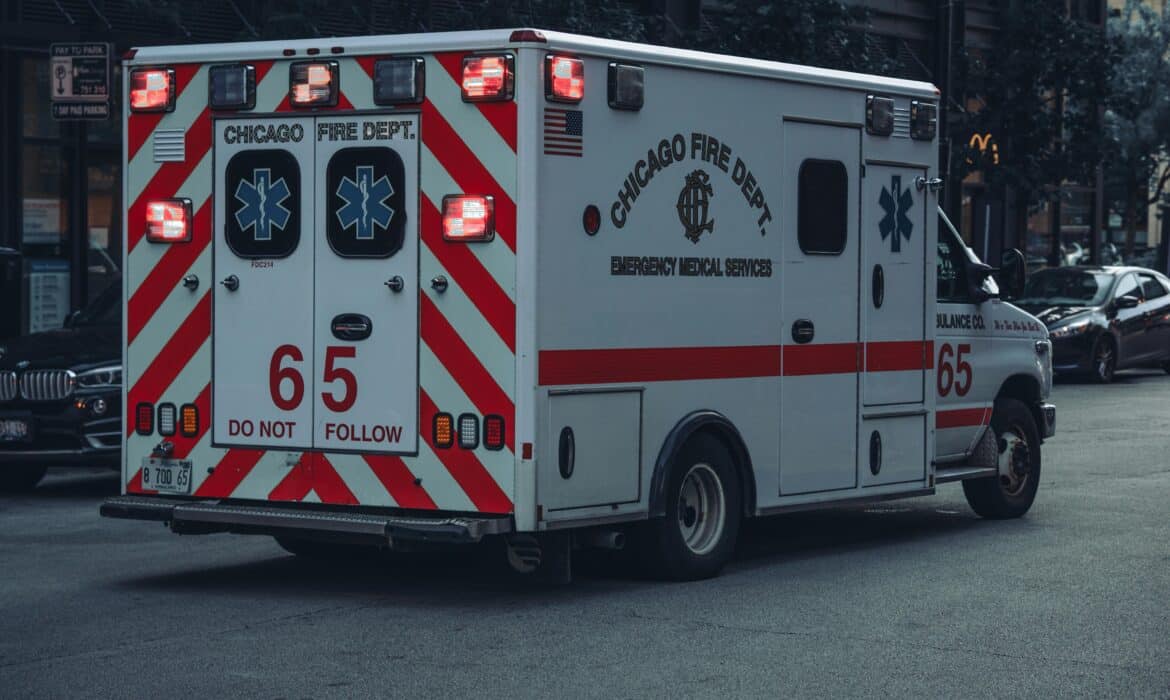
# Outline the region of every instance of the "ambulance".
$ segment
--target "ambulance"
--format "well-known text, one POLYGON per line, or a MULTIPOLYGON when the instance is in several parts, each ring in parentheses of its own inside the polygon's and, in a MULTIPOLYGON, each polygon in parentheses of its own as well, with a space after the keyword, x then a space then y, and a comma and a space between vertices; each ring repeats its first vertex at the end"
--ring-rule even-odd
POLYGON ((516 569, 567 576, 573 550, 623 547, 667 579, 713 576, 729 561, 744 519, 800 510, 933 494, 939 484, 960 480, 973 510, 989 518, 1015 518, 1030 509, 1039 483, 1042 441, 1054 434, 1050 346, 1044 326, 1000 297, 1019 285, 1023 258, 1013 252, 1001 272, 981 263, 938 218, 938 91, 930 84, 528 29, 144 48, 128 52, 124 70, 125 367, 122 493, 100 508, 107 517, 163 522, 180 535, 224 532, 272 536, 294 555, 329 556, 363 547, 413 549, 495 541, 516 569))

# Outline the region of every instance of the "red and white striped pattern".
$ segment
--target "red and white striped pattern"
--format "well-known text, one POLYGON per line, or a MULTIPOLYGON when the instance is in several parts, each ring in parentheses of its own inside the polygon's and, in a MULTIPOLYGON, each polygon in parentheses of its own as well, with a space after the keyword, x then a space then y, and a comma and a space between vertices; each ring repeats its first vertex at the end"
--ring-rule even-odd
MULTIPOLYGON (((351 454, 297 453, 212 447, 210 438, 212 237, 212 116, 207 106, 207 66, 174 65, 179 93, 174 113, 128 115, 126 194, 127 305, 125 491, 142 494, 140 464, 161 438, 133 433, 133 407, 140 402, 196 403, 200 413, 200 433, 194 438, 174 437, 174 457, 193 460, 194 496, 505 513, 513 510, 515 386, 516 103, 467 104, 460 99, 461 52, 427 56, 427 98, 421 107, 420 280, 444 274, 451 283, 442 296, 425 287, 420 294, 420 450, 417 457, 351 454), (441 239, 439 203, 444 195, 463 192, 495 196, 497 238, 488 244, 449 244, 441 239), (500 415, 507 421, 506 448, 499 451, 434 448, 429 435, 435 411, 500 415), (195 214, 191 243, 159 246, 144 241, 144 208, 148 198, 190 197, 195 214), (182 162, 154 163, 150 139, 155 129, 183 129, 187 158, 182 162), (186 274, 196 274, 203 284, 193 293, 180 284, 186 274)), ((351 109, 375 109, 372 98, 373 57, 340 58, 341 95, 334 113, 351 109)), ((257 114, 288 111, 288 61, 257 62, 257 114)))

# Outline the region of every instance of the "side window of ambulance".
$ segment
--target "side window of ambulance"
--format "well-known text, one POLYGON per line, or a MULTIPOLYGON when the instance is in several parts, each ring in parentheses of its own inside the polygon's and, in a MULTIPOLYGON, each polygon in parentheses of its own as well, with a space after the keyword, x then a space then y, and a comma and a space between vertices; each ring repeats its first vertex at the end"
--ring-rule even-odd
POLYGON ((966 274, 965 255, 953 237, 940 224, 939 237, 937 245, 937 301, 947 303, 969 303, 966 274))
POLYGON ((300 167, 294 156, 287 151, 279 149, 259 149, 239 152, 231 158, 226 167, 227 208, 224 234, 229 247, 237 256, 244 258, 283 258, 292 254, 298 246, 301 226, 300 203, 300 167))
POLYGON ((1159 281, 1151 275, 1142 274, 1141 277, 1142 288, 1146 301, 1166 295, 1167 293, 1165 289, 1159 281))
POLYGON ((806 254, 840 255, 846 246, 848 219, 848 175, 845 165, 839 161, 808 159, 801 164, 798 181, 798 240, 801 250, 806 254))

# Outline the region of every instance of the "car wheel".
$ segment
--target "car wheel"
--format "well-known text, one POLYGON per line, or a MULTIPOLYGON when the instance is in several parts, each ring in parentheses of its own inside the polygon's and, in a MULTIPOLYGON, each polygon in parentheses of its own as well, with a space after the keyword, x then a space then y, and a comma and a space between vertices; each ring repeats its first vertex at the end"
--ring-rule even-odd
POLYGON ((0 492, 26 492, 32 490, 41 481, 47 470, 46 466, 26 465, 13 465, 11 466, 0 466, 0 492))
POLYGON ((287 552, 301 558, 312 560, 327 561, 355 560, 373 556, 378 550, 374 547, 338 542, 331 542, 287 536, 273 536, 276 543, 287 552))
POLYGON ((671 464, 665 495, 666 503, 666 517, 653 520, 645 524, 638 548, 644 562, 649 565, 651 573, 659 577, 674 580, 694 580, 712 577, 723 568, 733 555, 742 514, 742 495, 731 457, 725 447, 712 436, 702 434, 691 437, 671 464))
POLYGON ((1092 355, 1092 378, 1097 383, 1111 383, 1116 369, 1117 354, 1114 342, 1107 336, 1102 336, 1094 343, 1092 355))
POLYGON ((1024 403, 1014 399, 998 399, 995 404, 991 424, 997 444, 999 472, 996 476, 963 481, 964 494, 971 508, 982 517, 992 519, 1018 518, 1030 509, 1038 489, 1041 466, 1040 438, 1033 414, 1024 403))

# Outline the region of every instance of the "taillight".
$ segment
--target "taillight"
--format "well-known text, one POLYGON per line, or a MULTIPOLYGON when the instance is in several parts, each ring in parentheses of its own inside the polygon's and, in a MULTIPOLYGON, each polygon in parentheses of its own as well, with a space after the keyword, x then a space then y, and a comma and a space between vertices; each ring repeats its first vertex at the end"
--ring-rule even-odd
POLYGON ((147 237, 149 241, 160 243, 190 242, 191 235, 192 204, 190 199, 149 200, 146 209, 147 237))
POLYGON ((584 96, 584 64, 582 60, 563 56, 547 55, 546 60, 546 71, 545 92, 548 99, 561 102, 579 102, 584 96))
POLYGON ((513 56, 508 55, 466 56, 463 61, 462 80, 462 96, 465 101, 503 101, 512 99, 514 78, 513 56))
POLYGON ((320 62, 298 62, 290 65, 290 105, 298 107, 336 106, 339 92, 338 79, 339 70, 337 61, 324 61, 320 62))
POLYGON ((474 414, 466 413, 460 415, 458 421, 458 440, 461 448, 471 450, 477 448, 479 444, 479 426, 478 417, 474 414))
POLYGON ((149 435, 153 433, 153 427, 154 411, 153 406, 149 403, 138 403, 135 408, 135 430, 140 435, 149 435))
POLYGON ((495 451, 503 449, 505 442, 505 425, 503 417, 498 415, 486 415, 483 421, 483 444, 486 449, 495 451))
POLYGON ((177 413, 176 406, 170 403, 158 404, 158 431, 161 436, 173 436, 177 430, 176 423, 177 413))
POLYGON ((490 241, 494 236, 494 201, 492 196, 466 195, 446 195, 442 203, 443 211, 442 222, 444 239, 452 241, 490 241))
POLYGON ((180 410, 180 432, 185 437, 194 437, 198 434, 199 426, 198 408, 193 404, 184 404, 180 410))
POLYGON ((433 424, 433 443, 436 448, 450 448, 454 442, 454 434, 453 419, 451 415, 446 413, 438 413, 434 415, 433 424))
POLYGON ((130 79, 130 107, 132 112, 168 112, 174 110, 176 93, 175 88, 175 73, 173 69, 160 68, 140 68, 131 70, 130 79))

